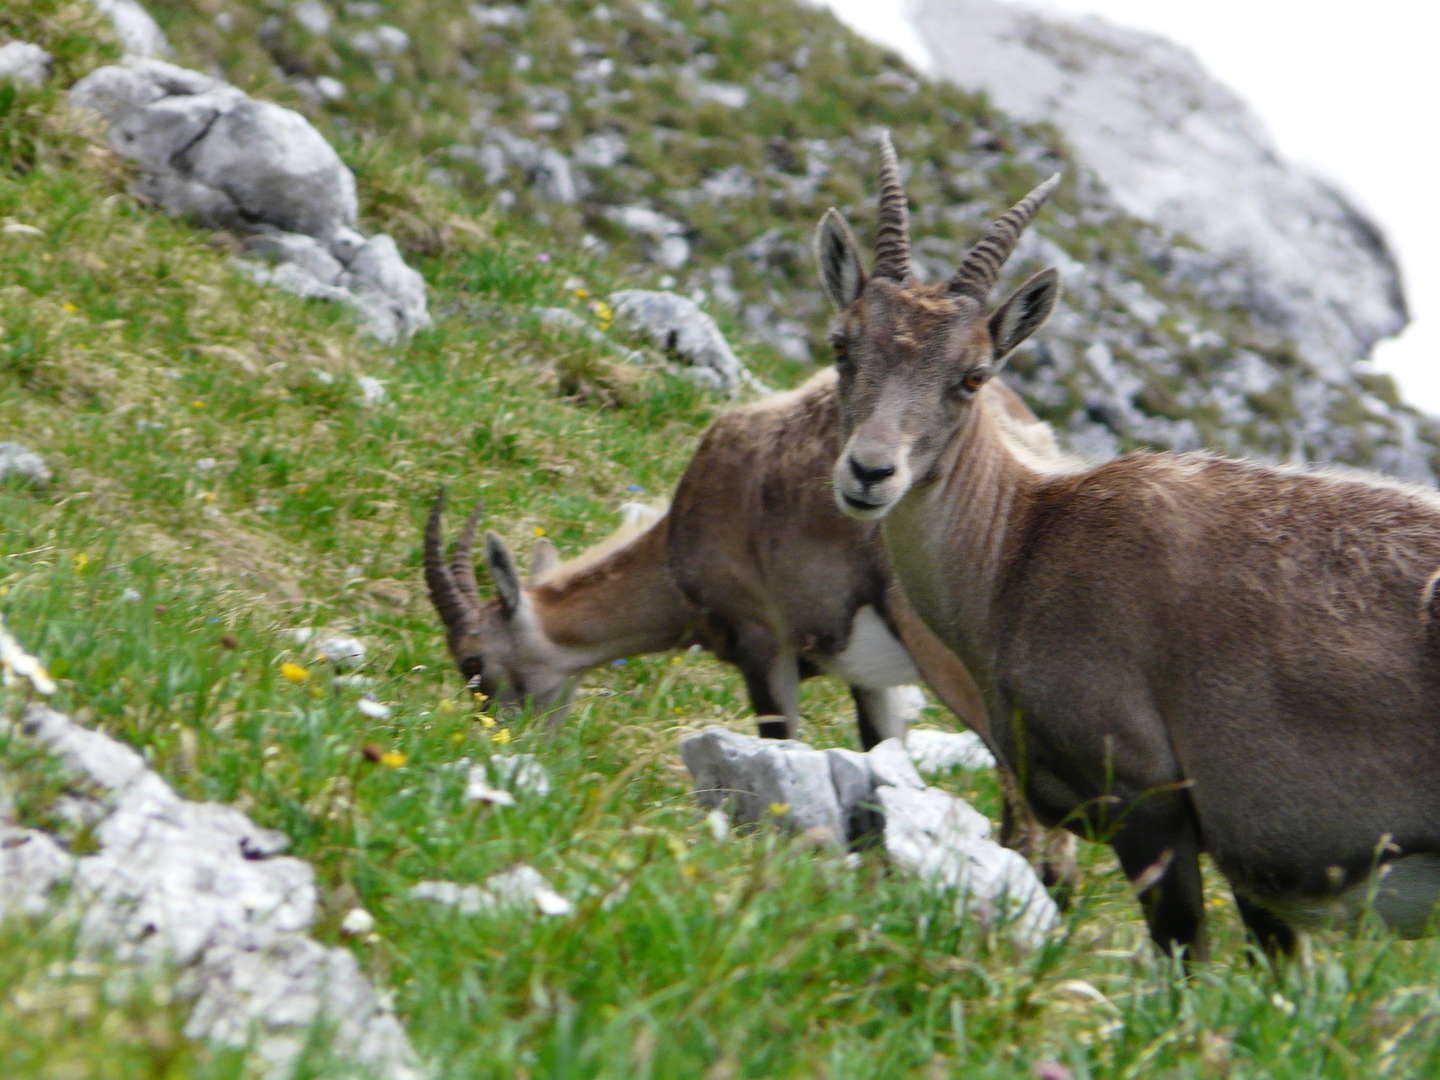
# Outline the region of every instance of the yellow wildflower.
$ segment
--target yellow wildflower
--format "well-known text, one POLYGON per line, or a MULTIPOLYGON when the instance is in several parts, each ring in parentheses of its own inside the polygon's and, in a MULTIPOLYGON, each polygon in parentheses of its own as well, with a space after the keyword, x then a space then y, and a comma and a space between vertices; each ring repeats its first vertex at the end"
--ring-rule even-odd
POLYGON ((449 698, 444 698, 439 701, 436 711, 445 714, 450 714, 456 712, 459 706, 455 701, 449 698))
POLYGON ((206 404, 204 400, 196 398, 191 401, 191 406, 194 408, 204 408, 206 404))
POLYGON ((74 570, 78 573, 83 573, 92 560, 90 555, 87 552, 81 551, 73 554, 71 559, 74 570))
POLYGON ((379 758, 379 763, 387 767, 394 768, 398 768, 404 766, 408 760, 407 755, 402 752, 395 750, 387 750, 382 753, 379 758))
POLYGON ((512 741, 512 736, 509 728, 500 728, 493 732, 490 737, 492 742, 501 745, 506 745, 512 741))
POLYGON ((496 724, 496 720, 487 714, 481 713, 476 715, 475 719, 485 728, 493 728, 496 724))
POLYGON ((290 661, 287 661, 281 664, 280 669, 282 676, 289 681, 296 683, 302 683, 308 680, 310 673, 308 668, 290 661))
POLYGON ((450 737, 450 741, 454 744, 459 744, 463 742, 466 737, 464 732, 456 731, 450 737))
POLYGON ((535 526, 532 530, 533 533, 537 538, 546 536, 546 529, 541 526, 535 526))
POLYGON ((204 502, 213 502, 218 499, 218 495, 214 492, 204 492, 201 497, 204 502))
POLYGON ((777 817, 789 812, 791 808, 791 804, 783 802, 772 802, 769 806, 769 810, 771 814, 777 817))
POLYGON ((584 288, 575 288, 573 291, 576 298, 581 300, 588 298, 590 294, 588 290, 584 288))
POLYGON ((597 300, 591 305, 591 309, 599 321, 606 323, 613 321, 614 315, 613 309, 603 300, 597 300))
POLYGON ((78 307, 72 302, 67 302, 62 305, 62 306, 65 311, 70 313, 74 313, 78 311, 78 307))
POLYGON ((676 653, 671 656, 669 662, 672 664, 677 664, 682 663, 684 659, 684 655, 680 653, 676 653))

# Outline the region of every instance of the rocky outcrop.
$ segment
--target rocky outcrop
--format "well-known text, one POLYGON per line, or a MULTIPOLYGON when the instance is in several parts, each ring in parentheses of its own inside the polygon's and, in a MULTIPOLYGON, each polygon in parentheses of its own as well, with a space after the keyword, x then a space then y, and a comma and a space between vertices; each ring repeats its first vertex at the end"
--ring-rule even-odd
POLYGON ((295 111, 254 99, 221 80, 154 59, 130 59, 121 65, 100 68, 71 88, 71 101, 101 113, 109 122, 110 145, 139 166, 138 192, 170 212, 242 234, 248 251, 269 261, 239 264, 257 278, 302 295, 336 300, 357 308, 368 331, 381 341, 392 342, 430 324, 424 282, 404 261, 392 239, 383 233, 367 238, 356 231, 357 203, 354 176, 315 128, 295 111))
POLYGON ((1350 378, 1354 362, 1368 356, 1374 343, 1403 329, 1407 316, 1397 265, 1376 225, 1335 187, 1281 157, 1249 106, 1205 71, 1190 52, 1149 33, 1118 27, 1095 17, 1074 18, 997 0, 912 0, 910 14, 938 75, 987 94, 997 106, 1021 121, 1053 123, 1124 211, 1184 235, 1214 258, 1195 260, 1178 251, 1167 269, 1214 307, 1242 306, 1295 344, 1302 359, 1329 382, 1350 378))
MULTIPOLYGON (((58 802, 55 813, 87 829, 96 850, 73 854, 49 832, 19 824, 0 811, 0 918, 11 911, 47 912, 77 924, 80 949, 97 950, 135 967, 165 967, 177 971, 176 996, 188 1004, 187 1037, 253 1048, 254 1062, 268 1076, 288 1076, 315 1023, 332 1025, 337 1056, 372 1076, 416 1080, 426 1075, 394 1013, 364 977, 349 950, 325 947, 307 936, 319 903, 312 870, 305 862, 279 854, 289 845, 284 834, 258 827, 236 808, 181 799, 133 750, 43 705, 30 705, 21 716, 20 731, 61 761, 74 781, 73 791, 58 802), (53 899, 52 890, 64 885, 63 899, 53 899)), ((0 794, 8 789, 0 769, 0 794)))
POLYGON ((900 740, 885 740, 864 754, 842 749, 818 750, 795 741, 762 739, 719 728, 709 728, 681 740, 681 755, 694 780, 696 799, 702 806, 723 809, 736 824, 775 823, 835 849, 862 840, 878 839, 892 863, 949 898, 959 919, 974 918, 986 927, 1002 924, 1007 935, 1022 947, 1036 948, 1059 922, 1058 909, 1023 856, 992 841, 990 822, 965 802, 924 783, 900 740))

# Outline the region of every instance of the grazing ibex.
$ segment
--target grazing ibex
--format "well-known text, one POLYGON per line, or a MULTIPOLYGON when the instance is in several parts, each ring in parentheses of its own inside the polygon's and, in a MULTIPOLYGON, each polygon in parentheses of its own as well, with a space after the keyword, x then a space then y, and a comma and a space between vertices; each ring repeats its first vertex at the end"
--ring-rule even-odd
MULTIPOLYGON (((922 677, 965 724, 984 717, 980 696, 961 664, 926 630, 895 591, 878 542, 878 527, 840 514, 829 491, 829 470, 840 443, 834 372, 826 369, 795 390, 720 415, 705 432, 664 516, 640 531, 623 531, 570 563, 560 564, 553 547, 542 540, 525 585, 500 538, 488 534, 484 548, 498 597, 487 603, 480 598, 472 562, 478 515, 467 520, 447 566, 441 535, 442 496, 437 496, 425 528, 425 573, 430 595, 447 628, 450 650, 462 674, 504 707, 531 701, 534 707, 562 711, 581 672, 612 659, 699 643, 741 670, 763 735, 784 738, 798 733, 798 682, 823 672, 849 683, 864 747, 905 732, 895 688, 922 677)), ((1063 833, 1042 837, 1002 772, 1006 796, 1006 836, 1028 855, 1038 855, 1051 883, 1073 878, 1073 844, 1063 833)), ((994 397, 1008 413, 1014 434, 1039 459, 1060 459, 1053 435, 1008 388, 996 384, 994 397)))
POLYGON ((1205 954, 1199 853, 1207 850, 1231 885, 1247 928, 1269 949, 1291 949, 1296 930, 1350 917, 1369 902, 1383 920, 1408 936, 1426 931, 1440 891, 1440 503, 1434 492, 1363 474, 1298 470, 1195 454, 1141 453, 1094 467, 1048 470, 1016 451, 1005 435, 993 381, 1009 354, 1046 320, 1058 295, 1055 271, 1037 273, 992 311, 987 305, 1000 268, 1058 178, 1043 183, 991 225, 948 282, 931 286, 913 280, 906 209, 894 150, 883 143, 875 262, 868 275, 850 230, 833 208, 820 222, 815 244, 823 289, 838 310, 833 331, 845 441, 833 469, 833 492, 846 514, 881 525, 898 580, 920 616, 963 661, 985 694, 990 744, 1019 774, 1039 816, 1107 839, 1138 892, 1152 937, 1161 947, 1205 954))

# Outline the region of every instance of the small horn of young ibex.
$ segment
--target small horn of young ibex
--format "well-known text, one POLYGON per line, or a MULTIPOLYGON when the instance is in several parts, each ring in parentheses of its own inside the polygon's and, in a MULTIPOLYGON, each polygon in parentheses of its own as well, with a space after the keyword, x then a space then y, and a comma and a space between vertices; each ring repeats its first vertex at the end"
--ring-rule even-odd
POLYGON ((833 330, 844 436, 832 471, 836 503, 854 518, 879 522, 897 577, 922 620, 961 658, 984 692, 988 739, 1022 776, 1030 802, 1040 816, 1109 842, 1136 888, 1155 943, 1202 957, 1205 944, 1199 853, 1207 850, 1231 885, 1247 928, 1267 949, 1293 948, 1296 930, 1348 918, 1367 905, 1402 934, 1428 930, 1440 892, 1440 667, 1427 592, 1440 565, 1440 499, 1431 491, 1368 475, 1275 467, 1203 454, 1142 453, 1093 467, 1041 468, 1008 438, 995 380, 1012 351, 1046 320, 1059 293, 1054 269, 1037 273, 992 310, 988 301, 1003 263, 1057 180, 1044 182, 990 227, 947 283, 932 287, 912 280, 895 157, 886 140, 881 166, 881 239, 868 275, 851 233, 833 209, 821 222, 816 241, 822 286, 838 311, 833 330))

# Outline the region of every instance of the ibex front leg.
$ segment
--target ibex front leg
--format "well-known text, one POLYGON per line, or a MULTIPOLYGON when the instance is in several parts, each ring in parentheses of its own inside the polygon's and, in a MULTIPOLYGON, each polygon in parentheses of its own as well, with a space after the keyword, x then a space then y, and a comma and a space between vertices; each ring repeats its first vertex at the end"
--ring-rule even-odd
POLYGON ((768 627, 758 624, 749 624, 740 628, 736 637, 734 661, 741 670, 753 709, 757 716, 759 733, 764 738, 796 738, 799 730, 799 678, 798 663, 793 651, 782 647, 768 627))

